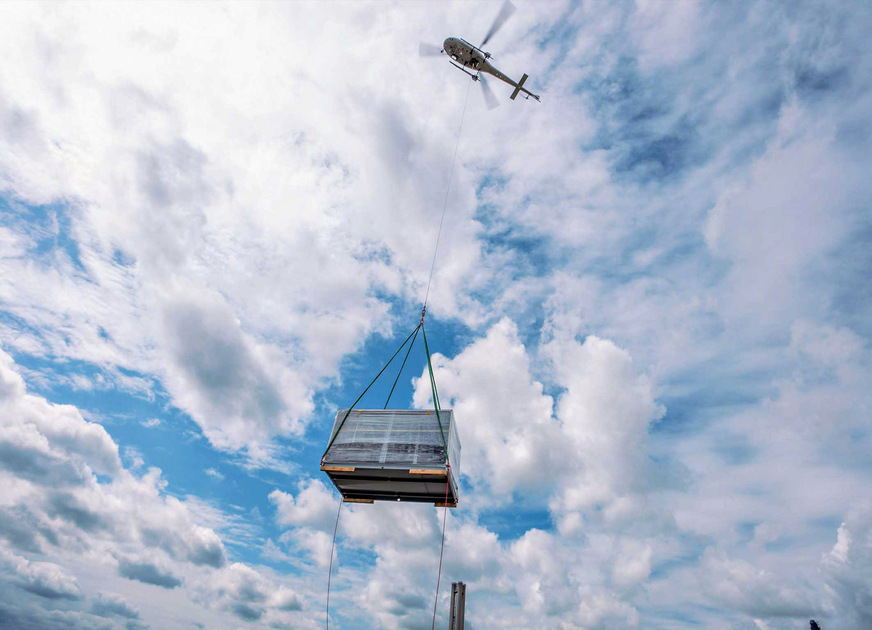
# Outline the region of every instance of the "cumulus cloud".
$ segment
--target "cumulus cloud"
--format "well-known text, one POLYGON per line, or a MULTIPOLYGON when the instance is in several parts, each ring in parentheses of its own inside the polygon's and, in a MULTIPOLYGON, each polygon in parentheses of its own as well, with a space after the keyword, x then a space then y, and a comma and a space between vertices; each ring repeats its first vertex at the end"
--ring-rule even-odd
POLYGON ((304 388, 297 377, 285 370, 277 375, 271 374, 271 364, 256 345, 240 330, 238 321, 223 300, 215 294, 203 293, 199 295, 188 292, 175 298, 165 307, 164 328, 171 360, 168 383, 171 390, 177 388, 180 404, 196 417, 204 418, 203 431, 217 447, 236 448, 265 441, 270 435, 290 432, 299 426, 295 421, 309 412, 312 405, 305 404, 296 409, 289 408, 288 400, 306 399, 304 388))
POLYGON ((730 559, 719 555, 711 549, 707 549, 702 558, 700 565, 700 577, 712 597, 717 601, 733 609, 740 610, 754 617, 814 617, 820 608, 809 588, 798 588, 793 584, 787 584, 778 576, 764 569, 758 569, 748 562, 730 559))
POLYGON ((24 601, 9 609, 8 586, 13 586, 44 600, 75 603, 91 597, 90 613, 70 610, 69 626, 94 627, 94 617, 149 621, 157 609, 134 607, 123 594, 94 592, 94 582, 118 590, 124 582, 108 579, 114 567, 119 577, 154 588, 192 593, 178 602, 183 606, 195 598, 206 606, 249 620, 266 616, 277 623, 302 608, 303 601, 290 586, 274 582, 246 564, 227 562, 227 551, 218 532, 195 522, 200 509, 165 493, 160 471, 153 468, 138 477, 121 465, 117 445, 101 425, 85 420, 75 407, 56 405, 28 392, 9 355, 0 351, 0 381, 3 385, 0 401, 7 457, 1 474, 5 490, 0 505, 3 517, 0 533, 0 601, 9 617, 33 627, 52 627, 64 624, 45 614, 42 606, 24 601), (77 575, 88 575, 87 588, 81 586, 77 575))
POLYGON ((870 566, 872 566, 872 506, 867 502, 862 502, 854 506, 848 514, 847 520, 838 527, 836 541, 831 550, 822 557, 821 566, 825 580, 833 590, 836 596, 835 606, 837 611, 836 617, 848 628, 863 628, 872 623, 872 580, 870 580, 870 566))
POLYGON ((98 597, 92 603, 92 611, 96 616, 109 617, 116 616, 128 619, 134 620, 139 618, 139 614, 129 603, 123 596, 115 593, 99 593, 98 597))
POLYGON ((4 565, 10 570, 19 586, 26 591, 47 599, 78 599, 82 596, 77 580, 56 564, 48 562, 32 562, 23 557, 4 551, 2 560, 4 565))
MULTIPOLYGON (((463 449, 462 472, 478 483, 486 482, 495 494, 510 492, 517 487, 533 488, 546 482, 551 474, 542 463, 561 456, 558 426, 552 415, 553 398, 544 394, 542 384, 532 379, 529 357, 518 337, 517 327, 510 319, 504 319, 489 329, 486 336, 472 344, 452 360, 437 354, 433 358, 435 375, 445 407, 454 407, 463 449)), ((421 408, 429 405, 431 395, 428 377, 424 376, 417 381, 413 404, 421 408)))
POLYGON ((302 598, 293 590, 285 586, 279 586, 256 570, 242 563, 232 563, 210 575, 209 581, 200 583, 194 596, 211 607, 218 607, 245 621, 257 621, 262 618, 280 620, 284 614, 300 611, 302 607, 302 598))
MULTIPOLYGON (((597 508, 607 510, 614 501, 646 490, 649 483, 647 436, 652 424, 664 411, 655 403, 651 381, 637 372, 628 353, 608 341, 591 336, 581 343, 563 334, 543 346, 543 354, 549 361, 552 382, 563 390, 555 404, 531 373, 530 358, 511 320, 504 319, 493 326, 482 340, 474 342, 451 361, 438 355, 435 359, 435 375, 441 390, 440 399, 454 407, 465 455, 464 473, 475 481, 485 479, 491 492, 501 493, 534 488, 562 488, 551 508, 560 513, 597 508)), ((414 403, 420 407, 429 404, 429 384, 423 376, 417 383, 414 403)))
POLYGON ((276 517, 279 524, 291 526, 305 526, 325 532, 331 530, 336 516, 336 496, 329 491, 323 481, 315 479, 300 481, 299 490, 296 496, 279 490, 272 491, 269 496, 270 501, 276 506, 276 517))
POLYGON ((70 406, 54 405, 39 397, 28 395, 25 391, 24 381, 14 369, 11 357, 0 350, 0 403, 3 407, 2 421, 9 431, 4 431, 4 447, 9 453, 2 460, 8 470, 42 481, 52 480, 63 485, 65 478, 72 480, 81 479, 84 461, 99 473, 112 474, 120 470, 121 464, 117 446, 102 426, 84 420, 78 410, 70 406))
POLYGON ((607 517, 616 500, 649 490, 652 479, 647 447, 648 435, 652 423, 664 413, 664 409, 655 403, 651 380, 638 374, 628 353, 609 341, 590 336, 581 344, 564 338, 551 341, 546 351, 552 354, 556 381, 567 389, 558 402, 557 413, 562 422, 563 432, 576 454, 576 466, 580 465, 577 478, 561 494, 557 510, 569 512, 603 508, 607 517))
POLYGON ((132 562, 128 560, 121 560, 119 563, 119 575, 132 580, 137 580, 144 583, 158 586, 169 589, 175 588, 181 585, 181 580, 169 572, 158 567, 154 564, 147 562, 132 562))

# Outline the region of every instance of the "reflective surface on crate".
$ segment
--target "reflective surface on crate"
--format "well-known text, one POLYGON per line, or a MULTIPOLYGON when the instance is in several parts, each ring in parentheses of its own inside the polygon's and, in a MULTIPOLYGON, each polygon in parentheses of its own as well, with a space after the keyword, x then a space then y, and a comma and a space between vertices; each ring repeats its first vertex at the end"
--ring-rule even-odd
POLYGON ((380 500, 445 503, 447 489, 448 504, 453 506, 457 501, 457 482, 460 460, 460 444, 452 410, 442 410, 439 415, 442 426, 442 433, 434 411, 420 410, 360 410, 354 409, 342 423, 348 410, 338 411, 332 434, 336 437, 322 460, 322 468, 346 500, 366 502, 380 500), (448 447, 448 453, 443 444, 443 434, 448 447))

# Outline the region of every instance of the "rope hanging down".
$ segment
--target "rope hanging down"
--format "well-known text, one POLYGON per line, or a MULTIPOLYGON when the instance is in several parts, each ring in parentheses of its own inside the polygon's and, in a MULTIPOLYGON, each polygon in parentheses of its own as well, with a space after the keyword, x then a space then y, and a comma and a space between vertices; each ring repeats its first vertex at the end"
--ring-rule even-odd
POLYGON ((443 509, 443 518, 441 540, 439 563, 439 568, 437 574, 436 594, 434 599, 433 620, 432 618, 431 630, 435 630, 436 613, 438 604, 438 596, 441 578, 441 571, 444 551, 445 537, 445 528, 447 516, 447 509, 450 478, 450 462, 448 463, 449 473, 446 479, 446 488, 445 501, 443 509))
MULTIPOLYGON (((463 124, 467 107, 469 93, 472 82, 469 82, 468 88, 465 99, 453 157, 449 174, 449 178, 437 235, 435 247, 428 280, 427 288, 423 304, 425 312, 428 299, 435 267, 439 244, 450 192, 459 144, 462 132, 463 124)), ((422 313, 422 322, 423 320, 423 311, 422 313)))
POLYGON ((336 537, 338 528, 339 520, 343 503, 342 499, 340 496, 339 506, 336 519, 331 546, 329 567, 328 570, 327 596, 326 609, 326 629, 329 630, 329 610, 330 592, 332 573, 332 568, 336 537))

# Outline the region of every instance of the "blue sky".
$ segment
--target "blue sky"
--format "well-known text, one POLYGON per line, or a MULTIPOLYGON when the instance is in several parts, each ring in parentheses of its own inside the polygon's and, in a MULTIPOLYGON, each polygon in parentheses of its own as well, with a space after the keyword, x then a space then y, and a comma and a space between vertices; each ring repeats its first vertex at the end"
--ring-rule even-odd
MULTIPOLYGON (((460 506, 448 514, 438 623, 445 627, 450 581, 466 581, 470 628, 807 628, 812 617, 825 628, 867 629, 872 624, 870 291, 872 51, 868 42, 872 15, 863 3, 517 2, 517 13, 488 45, 500 70, 527 80, 543 102, 509 101, 510 87, 490 83, 503 105, 493 111, 444 60, 418 58, 418 44, 458 36, 473 41, 487 30, 500 2, 163 4, 3 4, 0 21, 0 484, 0 626, 43 628, 313 628, 323 626, 327 570, 338 496, 317 467, 337 410, 351 403, 418 321, 461 115, 466 108, 426 325, 441 401, 455 410, 463 447, 460 506)), ((343 507, 334 563, 330 618, 341 628, 430 628, 443 512, 424 504, 343 507)), ((420 339, 391 405, 427 408, 430 395, 420 339)), ((393 374, 363 404, 382 406, 393 374)))

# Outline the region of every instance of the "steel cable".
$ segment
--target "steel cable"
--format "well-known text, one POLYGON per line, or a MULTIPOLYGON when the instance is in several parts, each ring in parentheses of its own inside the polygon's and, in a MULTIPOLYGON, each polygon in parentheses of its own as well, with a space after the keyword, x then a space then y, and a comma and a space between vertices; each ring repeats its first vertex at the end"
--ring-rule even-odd
POLYGON ((431 265, 425 297, 423 304, 425 311, 427 304, 436 262, 439 245, 450 192, 461 135, 467 107, 470 88, 472 82, 469 83, 465 99, 453 157, 450 170, 448 183, 437 235, 433 258, 431 265))

